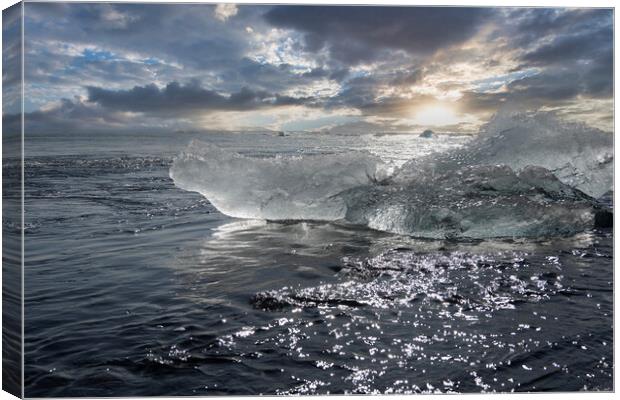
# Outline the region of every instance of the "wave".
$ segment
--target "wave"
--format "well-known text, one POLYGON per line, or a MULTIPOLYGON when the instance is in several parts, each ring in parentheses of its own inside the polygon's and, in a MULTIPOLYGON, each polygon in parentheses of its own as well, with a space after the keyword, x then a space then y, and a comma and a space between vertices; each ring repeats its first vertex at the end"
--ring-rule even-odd
POLYGON ((232 217, 275 220, 309 220, 342 221, 392 233, 431 238, 475 238, 517 236, 539 237, 572 234, 611 222, 611 211, 594 200, 613 188, 613 135, 579 124, 570 124, 543 113, 502 113, 495 116, 484 128, 479 136, 461 148, 414 159, 397 168, 366 152, 264 158, 248 157, 195 140, 173 161, 169 175, 179 188, 201 193, 221 212, 232 217))

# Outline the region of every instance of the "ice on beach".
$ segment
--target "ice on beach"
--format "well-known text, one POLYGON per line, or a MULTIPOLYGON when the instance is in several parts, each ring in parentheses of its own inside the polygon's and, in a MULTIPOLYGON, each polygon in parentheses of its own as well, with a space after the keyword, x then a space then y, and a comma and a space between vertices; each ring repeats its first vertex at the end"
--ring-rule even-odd
POLYGON ((369 153, 359 151, 337 154, 279 156, 268 158, 248 157, 195 140, 173 162, 169 174, 179 188, 202 193, 221 212, 232 217, 274 220, 310 220, 343 221, 387 232, 433 238, 567 235, 588 229, 600 221, 610 220, 595 199, 610 190, 613 183, 613 135, 579 124, 561 122, 546 113, 501 113, 493 118, 477 137, 462 147, 413 159, 398 168, 369 153))
POLYGON ((208 198, 211 203, 223 213, 232 217, 279 220, 336 220, 345 217, 346 205, 338 194, 348 189, 369 184, 373 184, 386 178, 390 168, 377 157, 364 152, 352 152, 348 154, 301 156, 280 156, 269 158, 257 158, 240 155, 200 141, 195 140, 175 159, 169 173, 177 186, 183 189, 198 192, 208 198))

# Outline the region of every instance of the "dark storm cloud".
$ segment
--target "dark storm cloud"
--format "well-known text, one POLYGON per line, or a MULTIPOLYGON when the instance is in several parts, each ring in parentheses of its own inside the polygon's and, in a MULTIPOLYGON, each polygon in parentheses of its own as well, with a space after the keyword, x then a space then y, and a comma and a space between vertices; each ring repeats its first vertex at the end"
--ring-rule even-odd
POLYGON ((429 104, 436 101, 433 96, 422 94, 404 97, 396 94, 388 96, 378 96, 374 86, 370 85, 365 86, 360 84, 356 84, 344 90, 337 95, 325 101, 324 107, 328 109, 336 109, 346 107, 357 109, 365 116, 374 116, 394 118, 405 117, 411 116, 412 112, 415 108, 424 104, 429 104))
POLYGON ((490 92, 483 90, 465 90, 459 104, 462 111, 473 113, 493 113, 505 105, 525 109, 536 109, 543 106, 552 108, 571 106, 587 100, 610 100, 613 95, 613 14, 610 9, 569 9, 563 8, 547 9, 537 8, 535 9, 504 9, 495 22, 496 29, 489 37, 489 43, 497 42, 502 43, 497 49, 498 55, 512 53, 513 60, 518 63, 511 73, 524 72, 524 76, 504 84, 503 90, 490 92))
MULTIPOLYGON (((103 133, 130 130, 134 132, 146 129, 153 130, 154 126, 147 127, 144 121, 137 121, 121 113, 110 111, 92 104, 86 103, 78 99, 63 99, 55 106, 49 109, 24 113, 25 131, 31 133, 77 133, 86 131, 103 133)), ((19 130, 21 117, 18 113, 3 115, 3 128, 8 132, 19 130)))
POLYGON ((535 75, 516 80, 507 85, 506 90, 499 92, 486 93, 469 91, 464 93, 463 101, 461 102, 463 110, 470 112, 494 112, 504 104, 510 104, 516 107, 534 109, 544 106, 556 106, 569 103, 577 98, 602 99, 609 99, 613 93, 613 77, 610 63, 606 66, 597 63, 591 68, 578 69, 561 67, 544 71, 535 75))
MULTIPOLYGON (((244 86, 250 85, 267 91, 276 92, 280 92, 306 84, 310 84, 315 81, 323 79, 334 79, 331 72, 321 67, 314 68, 308 71, 300 73, 295 73, 295 66, 285 63, 277 65, 266 63, 259 63, 244 56, 234 67, 222 72, 221 78, 227 82, 227 86, 232 90, 239 90, 244 86)), ((339 76, 342 80, 345 76, 339 76)))
POLYGON ((601 24, 611 24, 612 16, 609 9, 563 8, 510 8, 505 10, 504 15, 499 20, 498 29, 496 35, 503 36, 509 39, 508 47, 517 48, 526 48, 545 38, 560 35, 586 31, 597 27, 601 24))
MULTIPOLYGON (((613 30, 611 26, 606 26, 578 34, 557 35, 552 41, 524 54, 521 59, 526 67, 544 67, 543 72, 538 76, 525 79, 518 89, 523 90, 530 89, 529 97, 534 97, 542 91, 547 93, 551 87, 557 92, 564 94, 582 95, 588 97, 611 97, 613 90, 613 30)), ((553 100, 553 96, 545 98, 553 100)))
POLYGON ((391 96, 379 96, 379 88, 392 88, 407 87, 420 82, 423 78, 424 74, 421 69, 413 67, 412 68, 381 73, 349 79, 344 84, 344 88, 336 95, 324 101, 324 107, 331 109, 336 109, 342 107, 350 107, 360 110, 365 115, 400 116, 410 114, 412 107, 433 100, 432 96, 422 95, 403 97, 396 94, 391 96))
POLYGON ((177 82, 173 82, 161 89, 153 84, 145 86, 137 86, 128 90, 112 90, 96 87, 88 87, 88 100, 110 110, 165 114, 190 114, 198 112, 255 110, 260 108, 311 103, 311 98, 296 98, 269 93, 265 91, 255 91, 248 88, 243 88, 239 91, 228 95, 223 95, 215 91, 203 88, 196 82, 183 85, 177 82))
POLYGON ((468 8, 390 7, 304 6, 278 6, 265 13, 266 20, 276 26, 304 32, 305 50, 312 52, 328 48, 332 57, 347 64, 353 64, 374 59, 385 49, 404 50, 413 54, 429 55, 440 49, 466 41, 477 31, 485 20, 489 20, 494 12, 490 9, 468 8))
POLYGON ((423 76, 423 71, 417 67, 412 69, 398 71, 394 73, 388 84, 398 87, 403 86, 409 86, 418 83, 422 80, 423 76))
POLYGON ((613 15, 609 9, 542 9, 523 12, 517 23, 517 32, 511 38, 511 45, 515 46, 529 40, 527 49, 518 57, 522 64, 517 69, 525 69, 535 67, 542 69, 540 74, 513 83, 509 89, 516 90, 513 96, 529 98, 533 100, 565 100, 570 97, 581 96, 596 98, 611 97, 613 89, 613 15))
POLYGON ((509 14, 517 20, 515 32, 510 26, 503 33, 509 41, 509 45, 514 46, 528 40, 527 49, 520 52, 517 59, 521 64, 514 70, 525 70, 536 68, 538 72, 513 81, 506 85, 505 90, 497 93, 473 92, 465 92, 462 104, 464 109, 474 112, 493 112, 504 103, 525 108, 566 105, 577 99, 610 99, 613 95, 613 20, 611 10, 599 10, 533 9, 535 10, 517 10, 509 14))
MULTIPOLYGON (((26 71, 27 110, 46 109, 30 116, 32 121, 51 120, 57 125, 70 113, 86 125, 102 121, 114 127, 141 122, 146 125, 190 121, 195 114, 228 111, 268 110, 289 105, 302 105, 332 113, 348 115, 352 112, 375 118, 410 117, 415 107, 439 101, 434 96, 453 99, 463 96, 453 105, 476 116, 486 115, 507 102, 526 108, 561 106, 584 100, 611 100, 613 93, 613 13, 609 9, 369 7, 325 6, 238 6, 238 12, 226 19, 217 19, 213 5, 201 4, 26 3, 27 60, 26 71), (64 98, 74 99, 59 108, 50 109, 49 105, 64 98), (134 113, 130 121, 124 113, 134 113), (74 96, 89 101, 76 101, 74 96)), ((10 62, 11 51, 2 55, 10 62)), ((10 71, 2 78, 11 81, 10 71)))
POLYGON ((581 33, 560 35, 554 37, 550 43, 544 44, 532 51, 525 53, 521 58, 526 64, 538 66, 542 65, 563 64, 570 62, 585 60, 590 60, 601 55, 610 54, 612 50, 612 46, 613 30, 612 26, 606 26, 581 33))
MULTIPOLYGON (((248 89, 226 96, 194 86, 186 86, 173 83, 161 90, 154 86, 137 87, 127 91, 115 91, 98 88, 89 88, 91 98, 87 101, 78 98, 61 100, 54 106, 44 110, 38 110, 24 114, 25 130, 31 133, 53 133, 90 132, 101 133, 122 132, 129 133, 165 131, 196 128, 190 123, 182 118, 195 112, 207 112, 215 110, 242 110, 249 108, 273 107, 304 104, 308 99, 254 92, 248 89), (141 96, 145 96, 142 101, 136 100, 141 96)), ((17 113, 3 114, 3 128, 5 132, 20 132, 21 114, 17 113)))
POLYGON ((259 28, 267 24, 261 19, 266 7, 239 6, 239 12, 225 22, 215 19, 213 5, 117 4, 59 4, 37 3, 28 5, 28 30, 33 56, 28 64, 27 74, 29 82, 49 85, 59 91, 83 82, 88 85, 107 87, 108 81, 114 88, 123 87, 143 86, 156 80, 160 83, 196 79, 203 81, 217 81, 217 90, 230 93, 248 86, 261 90, 277 93, 322 79, 342 79, 347 74, 341 70, 334 71, 316 67, 310 71, 300 72, 299 67, 283 63, 258 62, 246 56, 253 36, 245 29, 250 25, 259 28))

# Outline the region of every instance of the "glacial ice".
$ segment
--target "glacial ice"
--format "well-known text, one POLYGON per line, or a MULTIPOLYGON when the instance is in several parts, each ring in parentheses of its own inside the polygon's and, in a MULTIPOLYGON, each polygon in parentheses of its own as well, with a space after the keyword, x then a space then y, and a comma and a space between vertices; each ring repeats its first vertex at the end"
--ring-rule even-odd
POLYGON ((243 156, 200 141, 194 140, 174 161, 170 171, 170 176, 178 187, 186 190, 200 192, 221 212, 232 217, 277 220, 337 220, 344 217, 346 210, 344 199, 338 195, 341 191, 360 186, 373 184, 385 178, 389 168, 378 158, 367 153, 357 152, 348 154, 257 158, 243 156))
POLYGON ((549 170, 564 183, 580 190, 595 198, 600 197, 613 187, 613 135, 583 124, 563 122, 549 113, 527 113, 501 112, 493 117, 484 127, 478 136, 468 144, 465 148, 426 158, 412 160, 403 166, 399 174, 398 181, 407 181, 421 173, 432 174, 436 171, 443 172, 473 165, 506 165, 517 171, 529 166, 539 166, 549 170))
POLYGON ((592 227, 598 210, 590 197, 562 183, 546 169, 539 167, 527 167, 519 173, 504 165, 494 166, 472 166, 442 174, 420 177, 405 184, 361 187, 351 189, 342 194, 347 200, 346 221, 383 231, 420 237, 437 238, 477 238, 510 236, 531 237, 572 234, 592 227))
POLYGON ((613 189, 613 135, 583 125, 560 122, 548 114, 502 113, 493 118, 478 136, 462 148, 411 160, 395 171, 377 157, 363 152, 329 155, 283 156, 272 158, 254 158, 244 156, 195 140, 173 162, 169 175, 178 187, 203 194, 221 212, 233 217, 275 220, 313 220, 342 221, 392 233, 431 238, 539 237, 573 234, 591 228, 600 221, 609 221, 610 212, 593 199, 613 189))

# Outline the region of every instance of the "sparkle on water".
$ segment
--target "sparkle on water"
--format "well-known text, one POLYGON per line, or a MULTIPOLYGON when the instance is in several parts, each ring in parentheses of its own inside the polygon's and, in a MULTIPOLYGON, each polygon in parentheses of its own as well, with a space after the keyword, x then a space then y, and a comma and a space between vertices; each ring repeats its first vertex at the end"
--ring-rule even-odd
MULTIPOLYGON (((423 240, 329 222, 273 222, 233 219, 220 214, 202 195, 177 189, 167 174, 173 157, 193 139, 191 135, 92 137, 70 135, 27 139, 26 146, 25 372, 26 397, 254 394, 477 392, 485 391, 612 390, 612 231, 594 230, 564 238, 457 240, 423 240)), ((334 153, 368 149, 395 166, 422 154, 462 146, 469 138, 440 136, 430 139, 401 135, 333 137, 300 134, 288 136, 222 134, 199 138, 230 150, 262 158, 282 154, 334 153)), ((4 179, 20 176, 20 165, 4 161, 4 179)), ((15 233, 17 227, 6 220, 4 229, 15 233)))

